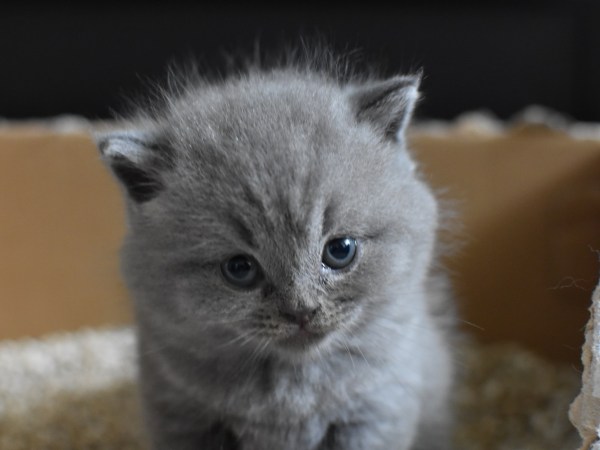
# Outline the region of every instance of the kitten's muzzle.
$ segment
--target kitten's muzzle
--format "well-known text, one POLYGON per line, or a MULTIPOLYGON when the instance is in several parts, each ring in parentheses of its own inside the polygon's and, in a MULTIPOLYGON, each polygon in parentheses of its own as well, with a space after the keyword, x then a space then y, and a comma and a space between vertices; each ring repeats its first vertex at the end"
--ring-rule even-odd
POLYGON ((279 306, 279 312, 280 316, 286 321, 292 323, 298 324, 298 326, 302 329, 306 328, 314 318, 317 314, 319 308, 309 308, 305 307, 301 308, 294 308, 283 306, 279 306))

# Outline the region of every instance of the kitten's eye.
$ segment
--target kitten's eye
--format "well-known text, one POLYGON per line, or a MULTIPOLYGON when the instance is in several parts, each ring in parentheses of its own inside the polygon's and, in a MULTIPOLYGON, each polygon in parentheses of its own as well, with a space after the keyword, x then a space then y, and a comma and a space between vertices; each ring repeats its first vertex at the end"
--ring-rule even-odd
POLYGON ((253 286, 259 279, 261 274, 258 263, 252 258, 246 255, 237 255, 228 260, 224 261, 221 265, 221 270, 224 277, 228 282, 238 287, 249 288, 253 286))
POLYGON ((329 241, 325 246, 322 258, 322 262, 327 266, 335 270, 347 267, 353 260, 355 256, 357 248, 357 243, 355 239, 350 237, 341 237, 329 241))

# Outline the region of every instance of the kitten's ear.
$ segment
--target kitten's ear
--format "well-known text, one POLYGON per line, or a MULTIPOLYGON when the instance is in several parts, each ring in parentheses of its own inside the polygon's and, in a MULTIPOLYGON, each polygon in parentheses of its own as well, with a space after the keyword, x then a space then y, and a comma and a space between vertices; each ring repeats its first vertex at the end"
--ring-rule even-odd
POLYGON ((360 87, 351 94, 358 121, 368 121, 380 131, 389 139, 396 141, 402 140, 407 126, 410 121, 416 103, 419 97, 418 89, 421 78, 421 73, 415 75, 397 76, 384 81, 374 82, 360 87))
POLYGON ((165 146, 160 144, 159 140, 151 132, 133 131, 102 134, 95 136, 96 143, 100 151, 102 158, 125 189, 129 197, 136 203, 146 202, 154 198, 164 187, 161 175, 167 164, 169 152, 165 146))

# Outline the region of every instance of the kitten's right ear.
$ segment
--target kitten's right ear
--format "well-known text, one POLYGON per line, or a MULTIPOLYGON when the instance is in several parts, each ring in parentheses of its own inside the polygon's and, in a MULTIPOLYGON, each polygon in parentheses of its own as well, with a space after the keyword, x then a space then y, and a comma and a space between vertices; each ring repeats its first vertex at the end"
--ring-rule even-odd
POLYGON ((160 144, 158 139, 152 133, 137 131, 128 131, 103 134, 95 136, 96 143, 100 151, 102 158, 125 189, 129 197, 136 203, 143 203, 155 198, 164 187, 161 170, 167 166, 170 154, 167 147, 160 144))

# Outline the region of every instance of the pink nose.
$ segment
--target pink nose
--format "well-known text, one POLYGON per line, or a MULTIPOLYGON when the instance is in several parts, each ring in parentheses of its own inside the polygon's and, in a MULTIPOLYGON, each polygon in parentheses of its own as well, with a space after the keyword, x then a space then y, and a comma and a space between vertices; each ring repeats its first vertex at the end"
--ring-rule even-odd
POLYGON ((313 319, 317 312, 318 308, 311 309, 307 308, 297 309, 286 308, 284 309, 280 309, 280 314, 282 318, 289 322, 296 323, 302 328, 303 328, 313 319))

